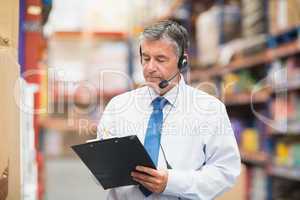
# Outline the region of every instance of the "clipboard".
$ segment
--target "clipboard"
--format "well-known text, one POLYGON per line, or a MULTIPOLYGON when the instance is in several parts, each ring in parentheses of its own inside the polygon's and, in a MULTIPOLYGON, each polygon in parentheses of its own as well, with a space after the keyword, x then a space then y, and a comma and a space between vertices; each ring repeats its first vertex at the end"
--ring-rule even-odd
POLYGON ((142 144, 136 135, 131 135, 124 137, 119 137, 102 140, 71 146, 71 147, 95 177, 100 183, 104 189, 108 189, 116 187, 131 185, 138 185, 138 183, 133 180, 131 176, 131 172, 134 171, 136 166, 139 165, 149 167, 155 169, 156 168, 152 160, 142 144))

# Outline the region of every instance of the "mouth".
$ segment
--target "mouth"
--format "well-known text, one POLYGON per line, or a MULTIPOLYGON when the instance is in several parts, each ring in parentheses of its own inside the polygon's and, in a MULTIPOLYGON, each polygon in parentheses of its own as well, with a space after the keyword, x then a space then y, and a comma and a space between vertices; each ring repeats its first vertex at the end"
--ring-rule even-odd
POLYGON ((161 81, 161 78, 159 77, 149 77, 148 76, 147 81, 152 82, 156 82, 161 81))

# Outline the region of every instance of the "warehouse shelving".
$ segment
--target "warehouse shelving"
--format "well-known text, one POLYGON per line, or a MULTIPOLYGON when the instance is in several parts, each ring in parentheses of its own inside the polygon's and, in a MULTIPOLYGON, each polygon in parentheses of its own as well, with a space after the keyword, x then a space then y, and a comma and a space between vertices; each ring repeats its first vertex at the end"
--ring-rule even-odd
POLYGON ((51 37, 53 39, 84 39, 88 38, 95 39, 99 39, 104 40, 102 39, 111 40, 120 40, 124 41, 124 40, 128 39, 128 34, 127 34, 123 32, 111 32, 101 31, 103 32, 97 31, 99 32, 91 31, 93 32, 87 31, 60 31, 52 34, 51 37))
POLYGON ((275 176, 287 179, 295 180, 296 181, 300 181, 300 170, 295 168, 285 167, 276 166, 271 166, 268 170, 268 172, 271 176, 275 176))
POLYGON ((267 92, 261 92, 254 95, 251 95, 251 93, 243 93, 231 95, 226 96, 224 102, 226 106, 243 105, 247 105, 251 103, 255 104, 264 103, 268 101, 270 97, 270 94, 267 92))
MULTIPOLYGON (((56 90, 55 90, 53 96, 53 100, 55 101, 51 103, 60 103, 61 101, 68 102, 68 101, 77 103, 82 104, 86 103, 80 100, 83 95, 79 93, 78 94, 68 93, 60 93, 56 90), (76 98, 76 100, 73 99, 76 98)), ((97 93, 93 93, 93 96, 88 98, 90 99, 103 99, 106 101, 108 101, 113 97, 122 93, 126 92, 128 90, 119 89, 115 89, 117 90, 109 91, 97 91, 97 93)))
POLYGON ((241 150, 240 149, 241 158, 243 162, 252 164, 257 165, 265 166, 268 162, 268 154, 265 152, 249 152, 241 150))
MULTIPOLYGON (((300 38, 283 44, 280 44, 274 48, 267 48, 258 53, 247 56, 238 55, 229 63, 225 65, 221 65, 217 64, 209 68, 204 68, 201 66, 196 64, 196 66, 192 68, 189 75, 191 80, 197 82, 212 79, 219 79, 229 73, 245 69, 251 70, 256 67, 266 66, 275 60, 287 57, 295 54, 300 53, 300 38)), ((250 152, 240 150, 242 160, 244 163, 262 167, 267 171, 270 176, 278 176, 295 180, 300 180, 300 175, 297 171, 297 169, 286 168, 273 165, 271 158, 271 153, 266 151, 250 152)), ((224 97, 226 106, 231 108, 235 106, 247 106, 253 103, 256 104, 264 104, 269 102, 273 93, 296 90, 300 87, 300 82, 297 80, 286 83, 288 85, 281 85, 266 92, 253 95, 250 93, 239 93, 224 97)), ((55 32, 52 37, 64 40, 65 38, 79 40, 87 38, 94 40, 101 40, 105 39, 114 40, 126 40, 130 37, 127 34, 119 32, 90 32, 72 31, 68 32, 55 32)), ((49 117, 40 119, 41 125, 47 128, 58 128, 58 129, 66 132, 79 131, 77 126, 68 126, 67 120, 53 117, 49 117)), ((297 135, 300 131, 300 127, 296 125, 294 127, 290 126, 287 133, 276 133, 275 131, 269 134, 265 140, 271 140, 274 135, 297 135)), ((171 5, 170 13, 166 13, 166 15, 158 17, 155 21, 163 19, 172 18, 172 12, 180 7, 183 3, 187 3, 189 1, 177 0, 171 5)), ((113 96, 125 91, 115 91, 109 93, 105 92, 96 94, 96 98, 105 98, 109 99, 113 96)), ((61 94, 55 93, 55 103, 58 103, 59 96, 62 95, 64 100, 73 99, 73 94, 61 94)), ((275 36, 289 31, 296 27, 291 27, 284 30, 279 31, 269 36, 275 36)), ((91 126, 94 126, 93 120, 87 119, 90 120, 91 126)), ((79 101, 78 103, 83 103, 79 101)))
POLYGON ((216 65, 211 67, 207 69, 201 69, 201 67, 195 67, 191 70, 192 76, 191 74, 191 79, 194 80, 204 77, 210 77, 221 76, 227 73, 242 69, 254 67, 261 64, 265 64, 280 58, 292 55, 300 52, 300 39, 298 39, 298 40, 290 42, 286 44, 281 45, 278 47, 274 49, 266 49, 264 50, 260 53, 253 55, 250 56, 237 58, 232 61, 228 64, 224 66, 216 65))
MULTIPOLYGON (((222 81, 225 75, 238 73, 246 70, 255 73, 259 70, 264 73, 269 73, 270 68, 272 63, 279 60, 285 60, 290 57, 300 54, 300 24, 291 26, 266 35, 265 48, 256 53, 246 55, 239 52, 233 56, 231 61, 227 64, 223 65, 217 63, 210 66, 204 66, 196 62, 197 59, 192 59, 192 65, 190 71, 189 77, 192 84, 200 83, 204 81, 208 81, 213 84, 219 89, 223 88, 222 81), (293 31, 293 36, 290 35, 293 31)), ((291 123, 287 121, 287 125, 286 130, 278 128, 275 130, 267 125, 266 130, 261 133, 262 137, 262 143, 258 152, 248 152, 240 149, 242 162, 249 166, 250 171, 256 167, 260 167, 266 173, 266 186, 261 188, 267 195, 266 199, 271 200, 273 197, 272 185, 274 180, 273 177, 280 177, 287 180, 300 181, 300 172, 298 168, 286 167, 275 165, 272 160, 275 153, 273 150, 275 140, 281 140, 281 137, 288 137, 291 141, 295 137, 300 136, 300 127, 299 123, 291 123)), ((225 94, 221 94, 221 99, 225 104, 229 112, 229 118, 231 112, 236 119, 236 114, 240 112, 248 109, 244 107, 256 106, 256 104, 260 104, 264 111, 270 112, 270 106, 274 102, 274 98, 284 93, 288 94, 300 91, 300 77, 288 78, 286 82, 280 85, 271 85, 268 83, 260 87, 267 91, 260 93, 260 92, 253 94, 245 92, 240 92, 225 94)), ((254 178, 250 175, 247 179, 254 178)), ((271 127, 277 127, 273 123, 271 127)), ((244 112, 245 115, 251 114, 244 112)), ((253 192, 252 189, 247 192, 253 192)), ((250 199, 249 195, 246 199, 250 199)))
POLYGON ((278 137, 285 136, 290 136, 288 137, 296 136, 296 137, 300 135, 299 132, 300 134, 300 130, 296 131, 298 132, 294 132, 284 131, 286 132, 282 131, 280 131, 276 130, 278 131, 274 131, 268 134, 271 136, 280 136, 278 137))
POLYGON ((175 11, 177 11, 185 2, 185 0, 174 0, 169 2, 168 9, 162 14, 153 18, 148 19, 148 20, 143 23, 143 26, 145 26, 152 23, 162 20, 167 20, 173 18, 174 12, 175 11))
POLYGON ((74 133, 74 132, 82 134, 92 134, 96 132, 97 121, 93 120, 89 118, 85 118, 83 119, 82 117, 79 119, 69 119, 54 117, 40 117, 39 120, 40 125, 44 128, 51 129, 58 131, 62 133, 74 133), (79 120, 85 120, 88 124, 84 124, 89 128, 86 130, 80 129, 80 124, 79 120), (81 131, 85 131, 84 133, 81 131))
POLYGON ((284 84, 274 86, 272 90, 273 90, 274 93, 287 92, 285 91, 299 90, 300 88, 300 77, 295 78, 291 79, 290 79, 284 84))
MULTIPOLYGON (((57 80, 51 80, 52 86, 48 92, 49 97, 48 102, 51 106, 56 107, 60 105, 64 108, 63 113, 42 115, 38 119, 41 126, 46 130, 52 130, 64 134, 75 134, 88 136, 90 139, 95 137, 97 124, 99 119, 94 116, 95 112, 99 113, 103 112, 102 107, 113 97, 127 91, 127 88, 121 89, 114 89, 110 90, 103 88, 93 88, 85 87, 85 81, 73 81, 70 85, 75 85, 73 90, 69 91, 66 89, 67 81, 57 80), (77 113, 79 114, 71 114, 77 109, 83 109, 85 114, 77 113), (84 108, 91 107, 95 107, 95 111, 91 112, 87 112, 84 108), (84 128, 80 127, 82 122, 84 122, 84 128), (81 87, 88 90, 82 92, 81 87)), ((101 44, 101 42, 124 42, 126 45, 130 39, 130 35, 126 32, 112 31, 59 31, 53 33, 48 40, 57 42, 74 41, 85 41, 92 42, 96 44, 101 44)))
POLYGON ((296 29, 294 28, 298 28, 300 27, 300 23, 298 23, 284 28, 279 29, 281 30, 274 31, 270 33, 271 35, 276 36, 282 34, 283 34, 290 31, 291 30, 296 29))

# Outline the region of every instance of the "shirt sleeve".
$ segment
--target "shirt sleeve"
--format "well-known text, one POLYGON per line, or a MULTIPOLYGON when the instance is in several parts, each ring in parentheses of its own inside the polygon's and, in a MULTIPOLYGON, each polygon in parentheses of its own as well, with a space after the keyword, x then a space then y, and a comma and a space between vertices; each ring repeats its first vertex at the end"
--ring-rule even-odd
POLYGON ((224 104, 221 103, 219 115, 217 113, 217 124, 210 124, 216 128, 214 128, 215 132, 212 134, 206 137, 205 144, 205 165, 199 170, 180 170, 172 169, 168 171, 169 173, 168 182, 165 190, 162 194, 174 196, 186 199, 204 200, 213 199, 232 187, 240 173, 241 163, 238 147, 236 141, 224 104))
POLYGON ((101 118, 97 127, 97 139, 105 139, 116 136, 116 122, 115 103, 115 98, 113 98, 106 106, 101 118))

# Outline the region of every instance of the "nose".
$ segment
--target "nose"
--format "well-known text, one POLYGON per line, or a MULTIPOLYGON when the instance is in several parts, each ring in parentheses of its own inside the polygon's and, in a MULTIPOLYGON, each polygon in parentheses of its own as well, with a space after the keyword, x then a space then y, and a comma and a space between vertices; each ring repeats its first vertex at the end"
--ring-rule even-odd
POLYGON ((149 73, 154 72, 158 69, 157 68, 155 61, 153 59, 149 59, 151 60, 147 63, 145 65, 146 68, 149 73))

